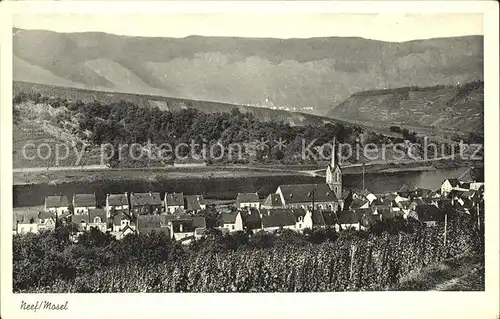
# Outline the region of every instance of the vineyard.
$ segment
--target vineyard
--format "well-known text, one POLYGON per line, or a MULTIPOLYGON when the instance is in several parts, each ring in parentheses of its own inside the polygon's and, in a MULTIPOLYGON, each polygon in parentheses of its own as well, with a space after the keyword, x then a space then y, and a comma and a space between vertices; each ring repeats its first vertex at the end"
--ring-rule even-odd
POLYGON ((456 256, 482 254, 482 236, 475 226, 474 218, 466 214, 448 222, 446 246, 443 239, 444 225, 430 228, 418 227, 411 231, 385 232, 379 235, 365 232, 340 232, 320 230, 304 235, 285 231, 281 235, 261 234, 248 238, 243 235, 210 235, 186 249, 159 234, 141 235, 130 235, 121 241, 111 241, 103 234, 87 234, 85 239, 76 244, 66 241, 60 232, 25 236, 14 236, 14 271, 13 288, 15 292, 46 293, 87 292, 313 292, 340 291, 375 291, 396 289, 401 278, 428 265, 456 256))

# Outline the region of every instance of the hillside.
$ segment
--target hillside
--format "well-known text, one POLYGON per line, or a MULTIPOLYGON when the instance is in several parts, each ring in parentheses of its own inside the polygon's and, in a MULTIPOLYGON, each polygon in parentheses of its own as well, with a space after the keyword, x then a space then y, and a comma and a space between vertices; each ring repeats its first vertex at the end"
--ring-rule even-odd
POLYGON ((474 36, 420 40, 396 43, 354 38, 335 37, 302 39, 238 38, 193 36, 182 38, 132 37, 93 32, 79 33, 60 33, 45 31, 15 29, 13 37, 14 63, 14 80, 56 85, 71 84, 75 87, 136 93, 164 95, 188 99, 215 101, 236 104, 264 104, 267 98, 273 105, 315 108, 306 112, 325 115, 333 105, 337 105, 354 93, 359 91, 407 86, 449 85, 483 78, 483 36, 474 36))
POLYGON ((356 93, 330 111, 327 115, 345 120, 376 126, 402 125, 406 127, 413 126, 463 132, 484 132, 484 83, 479 81, 466 83, 458 86, 437 86, 421 88, 412 87, 384 90, 375 90, 356 93))
POLYGON ((265 121, 283 122, 294 126, 310 124, 311 125, 317 125, 329 122, 337 122, 332 119, 303 113, 291 112, 282 110, 278 110, 214 102, 183 99, 154 95, 146 95, 81 89, 72 87, 55 86, 17 81, 13 83, 13 96, 22 92, 27 93, 39 93, 43 95, 62 98, 74 101, 79 100, 85 103, 89 103, 95 100, 104 103, 118 102, 122 100, 131 102, 141 107, 153 108, 156 107, 163 111, 173 111, 182 109, 193 108, 206 113, 211 113, 222 112, 229 113, 232 109, 237 108, 243 113, 252 113, 258 120, 265 121))

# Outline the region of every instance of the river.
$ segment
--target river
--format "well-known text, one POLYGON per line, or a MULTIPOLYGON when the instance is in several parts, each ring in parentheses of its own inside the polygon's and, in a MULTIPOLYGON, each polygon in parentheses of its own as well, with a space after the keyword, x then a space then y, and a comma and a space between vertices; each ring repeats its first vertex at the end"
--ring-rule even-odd
MULTIPOLYGON (((160 192, 162 197, 165 192, 182 192, 186 194, 201 194, 210 199, 235 199, 238 192, 257 192, 262 198, 273 192, 279 185, 288 184, 323 183, 325 179, 318 177, 301 176, 277 176, 244 178, 194 179, 165 180, 152 182, 132 180, 128 181, 84 182, 75 182, 55 185, 43 184, 13 185, 13 199, 14 207, 34 206, 43 205, 45 196, 57 194, 65 195, 71 198, 73 193, 95 193, 99 205, 104 205, 106 193, 141 192, 153 191, 160 192)), ((450 169, 439 169, 431 171, 414 171, 391 173, 381 173, 365 174, 365 188, 375 193, 384 193, 399 190, 402 186, 438 189, 446 178, 457 178, 468 169, 463 167, 450 169)), ((345 188, 362 188, 362 175, 343 175, 343 184, 345 188)))

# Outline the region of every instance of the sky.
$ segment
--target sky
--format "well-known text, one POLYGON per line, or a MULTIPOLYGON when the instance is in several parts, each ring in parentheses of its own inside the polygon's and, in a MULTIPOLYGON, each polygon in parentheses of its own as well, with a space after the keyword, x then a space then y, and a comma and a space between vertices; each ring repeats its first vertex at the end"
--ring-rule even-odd
POLYGON ((61 32, 74 32, 97 31, 122 35, 166 37, 180 38, 192 35, 248 37, 297 38, 341 36, 356 37, 394 42, 433 38, 483 34, 482 14, 351 14, 289 13, 285 14, 267 13, 179 14, 170 13, 164 14, 83 14, 61 14, 17 14, 13 16, 13 26, 24 29, 40 29, 61 32))

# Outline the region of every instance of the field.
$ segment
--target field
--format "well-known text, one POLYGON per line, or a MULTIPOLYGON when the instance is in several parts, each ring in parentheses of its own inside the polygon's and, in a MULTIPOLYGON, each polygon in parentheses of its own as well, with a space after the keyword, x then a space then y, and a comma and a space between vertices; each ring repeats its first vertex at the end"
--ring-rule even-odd
MULTIPOLYGON (((249 238, 243 234, 225 235, 210 232, 206 237, 184 248, 160 234, 132 235, 120 241, 109 240, 102 234, 90 233, 76 245, 64 240, 63 233, 52 233, 24 236, 14 236, 14 291, 35 293, 99 292, 104 293, 129 292, 307 292, 352 291, 419 290, 435 287, 415 284, 405 286, 409 276, 430 266, 461 256, 473 256, 481 253, 480 233, 473 227, 474 219, 467 216, 457 217, 448 221, 448 240, 445 246, 442 237, 444 224, 431 228, 416 228, 387 233, 346 232, 336 233, 329 230, 316 230, 303 236, 287 230, 277 235, 261 233, 249 238), (35 262, 34 258, 41 258, 44 262, 35 262)), ((477 273, 467 272, 470 276, 480 277, 484 272, 479 259, 477 273)), ((485 290, 476 284, 471 290, 485 290)), ((463 265, 472 263, 464 258, 463 265)), ((450 275, 461 275, 457 272, 450 275)))

